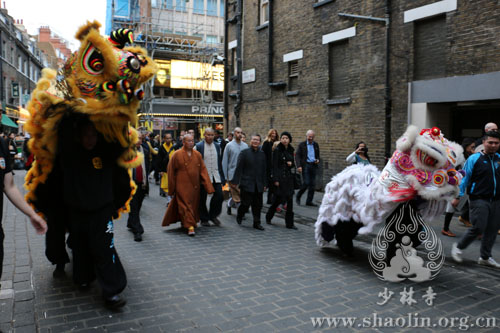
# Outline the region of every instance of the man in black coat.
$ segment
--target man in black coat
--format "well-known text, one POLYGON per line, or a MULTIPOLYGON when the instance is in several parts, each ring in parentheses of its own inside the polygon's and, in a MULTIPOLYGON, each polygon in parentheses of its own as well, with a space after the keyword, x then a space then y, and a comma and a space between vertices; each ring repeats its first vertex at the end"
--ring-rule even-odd
POLYGON ((303 182, 302 186, 298 192, 296 198, 297 205, 300 205, 300 199, 304 192, 308 189, 306 204, 308 206, 318 206, 313 201, 315 186, 315 181, 320 159, 319 145, 314 141, 315 135, 314 131, 308 130, 306 134, 307 140, 299 144, 295 155, 297 171, 302 174, 303 182))
POLYGON ((242 223, 243 217, 251 205, 252 208, 253 222, 253 227, 259 230, 264 230, 261 224, 260 216, 263 203, 263 193, 267 187, 266 158, 265 153, 260 149, 261 137, 257 134, 252 134, 249 148, 242 150, 239 156, 237 165, 231 186, 235 186, 239 185, 241 196, 241 203, 238 209, 236 220, 238 224, 242 223))
POLYGON ((212 128, 206 128, 204 132, 205 139, 199 142, 195 145, 195 149, 202 155, 209 176, 215 191, 210 201, 210 207, 208 211, 206 205, 207 192, 203 186, 200 189, 200 214, 201 224, 204 226, 209 226, 209 219, 216 225, 220 227, 221 223, 218 218, 222 210, 223 197, 222 186, 225 182, 225 180, 222 168, 222 151, 220 145, 214 141, 215 133, 212 128))

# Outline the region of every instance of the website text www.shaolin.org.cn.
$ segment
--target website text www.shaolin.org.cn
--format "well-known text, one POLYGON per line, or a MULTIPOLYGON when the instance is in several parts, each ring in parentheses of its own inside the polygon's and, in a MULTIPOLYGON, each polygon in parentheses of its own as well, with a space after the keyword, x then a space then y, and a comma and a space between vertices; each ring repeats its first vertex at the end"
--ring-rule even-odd
POLYGON ((313 328, 381 328, 385 327, 388 328, 392 327, 399 328, 454 328, 465 331, 471 328, 492 328, 497 327, 497 319, 493 317, 481 317, 473 318, 468 316, 460 317, 443 317, 433 318, 421 316, 417 313, 409 313, 405 316, 392 317, 388 316, 383 316, 373 313, 372 315, 358 318, 359 317, 311 317, 313 328))

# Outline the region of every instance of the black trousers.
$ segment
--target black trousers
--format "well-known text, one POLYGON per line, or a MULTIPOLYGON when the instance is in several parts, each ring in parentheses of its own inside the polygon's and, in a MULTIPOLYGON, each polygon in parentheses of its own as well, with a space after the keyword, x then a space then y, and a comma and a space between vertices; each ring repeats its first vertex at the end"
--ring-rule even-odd
POLYGON ((134 234, 144 234, 144 229, 140 221, 140 212, 142 205, 144 199, 147 191, 143 188, 141 183, 138 183, 136 192, 133 197, 130 203, 130 210, 127 223, 127 227, 131 229, 134 234))
POLYGON ((293 195, 289 196, 290 197, 285 198, 275 195, 273 201, 273 202, 268 211, 266 214, 266 220, 269 221, 273 218, 274 214, 275 216, 276 209, 279 205, 286 202, 287 207, 285 217, 285 222, 287 227, 292 227, 294 224, 293 201, 293 195))
POLYGON ((316 174, 318 169, 318 165, 316 164, 307 163, 304 168, 302 172, 302 177, 303 183, 301 188, 297 194, 298 201, 306 190, 308 190, 307 198, 306 200, 306 204, 311 204, 313 201, 315 186, 316 174))
POLYGON ((66 233, 68 226, 66 225, 67 215, 63 207, 59 207, 57 211, 54 208, 53 213, 47 216, 47 224, 48 228, 45 237, 46 248, 45 253, 47 258, 53 265, 60 264, 65 264, 70 262, 66 249, 66 233))
POLYGON ((201 185, 200 196, 200 206, 199 208, 201 221, 206 222, 215 218, 219 216, 222 210, 223 198, 222 187, 221 183, 212 183, 215 190, 209 204, 209 208, 207 211, 206 201, 207 197, 207 193, 204 187, 201 185))
POLYGON ((109 297, 118 294, 123 291, 127 283, 126 275, 114 246, 113 222, 111 218, 113 211, 109 207, 95 212, 71 212, 70 222, 73 252, 73 279, 78 284, 89 283, 97 278, 101 288, 104 297, 109 297))
POLYGON ((240 193, 241 197, 241 202, 237 212, 237 217, 242 218, 248 212, 250 205, 252 209, 253 221, 254 226, 261 224, 261 219, 260 217, 263 204, 263 192, 247 192, 241 189, 240 193))

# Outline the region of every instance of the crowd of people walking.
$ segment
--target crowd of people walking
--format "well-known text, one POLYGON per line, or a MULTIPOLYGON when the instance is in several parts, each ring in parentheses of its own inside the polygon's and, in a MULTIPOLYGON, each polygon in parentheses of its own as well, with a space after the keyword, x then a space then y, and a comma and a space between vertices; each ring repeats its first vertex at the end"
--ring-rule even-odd
MULTIPOLYGON (((288 229, 297 229, 294 222, 294 204, 300 205, 302 196, 307 192, 305 206, 318 207, 313 200, 320 159, 320 149, 313 130, 308 130, 303 141, 294 148, 292 134, 284 130, 281 134, 275 129, 270 129, 265 140, 257 133, 249 134, 247 143, 242 128, 236 127, 225 140, 212 128, 203 129, 203 140, 197 141, 193 130, 183 133, 175 140, 169 132, 162 137, 141 133, 136 144, 137 150, 144 154, 144 162, 132 169, 131 176, 137 187, 130 204, 127 226, 133 234, 133 239, 138 242, 143 240, 144 229, 141 223, 140 214, 143 201, 150 191, 150 173, 161 194, 165 198, 167 206, 161 226, 167 226, 179 221, 189 237, 195 236, 197 227, 222 226, 219 216, 223 210, 224 196, 229 197, 227 201, 227 215, 233 215, 232 209, 236 209, 235 220, 238 225, 244 224, 246 214, 251 211, 252 227, 263 232, 262 217, 263 201, 266 190, 268 207, 265 217, 266 224, 271 225, 276 212, 284 211, 285 225, 288 229), (212 194, 207 207, 207 197, 212 194)), ((46 233, 46 256, 56 266, 54 278, 65 277, 64 267, 69 261, 65 243, 72 248, 75 263, 73 269, 74 280, 83 288, 97 277, 101 285, 106 304, 112 307, 119 307, 126 303, 118 295, 126 285, 126 276, 114 246, 112 220, 115 216, 115 201, 124 201, 126 197, 117 197, 112 154, 89 122, 80 122, 77 127, 75 140, 63 140, 59 148, 62 156, 53 172, 64 169, 64 181, 61 185, 65 200, 73 205, 74 211, 60 213, 55 203, 47 202, 48 224, 27 205, 12 182, 12 139, 0 139, 0 180, 9 199, 30 218, 32 224, 39 233, 46 233), (73 222, 68 226, 63 222, 68 213, 73 222), (66 230, 70 230, 70 237, 66 241, 66 230), (100 177, 103 171, 109 173, 107 177, 100 177), (90 158, 92 164, 85 163, 90 158)), ((474 239, 481 239, 479 264, 500 268, 491 253, 500 225, 500 156, 498 152, 500 137, 496 123, 487 123, 483 138, 479 141, 467 138, 463 140, 466 176, 461 185, 460 195, 448 204, 442 234, 449 237, 456 237, 449 227, 455 212, 460 214, 459 219, 469 228, 458 243, 453 244, 452 257, 457 263, 462 261, 461 255, 474 239)), ((366 142, 359 142, 345 160, 349 164, 371 165, 366 142)), ((3 244, 4 235, 0 227, 0 240, 3 244)), ((67 132, 66 136, 73 138, 75 134, 67 132)), ((0 247, 0 263, 4 248, 0 247)))

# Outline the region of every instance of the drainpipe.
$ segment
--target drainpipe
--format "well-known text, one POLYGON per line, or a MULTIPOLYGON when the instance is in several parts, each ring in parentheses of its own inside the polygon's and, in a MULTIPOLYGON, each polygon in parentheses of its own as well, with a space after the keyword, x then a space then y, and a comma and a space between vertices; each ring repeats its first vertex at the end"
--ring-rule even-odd
POLYGON ((273 1, 269 0, 268 5, 269 16, 268 27, 268 79, 268 83, 271 84, 273 83, 273 57, 274 53, 273 48, 273 1))
POLYGON ((391 4, 391 0, 385 0, 385 7, 386 29, 386 62, 385 85, 385 94, 384 98, 385 106, 385 151, 386 163, 391 156, 392 130, 391 131, 392 113, 392 103, 391 94, 390 73, 390 26, 391 4))
POLYGON ((225 0, 224 6, 224 15, 225 13, 224 22, 224 34, 225 38, 224 49, 224 59, 225 57, 224 64, 224 91, 223 95, 224 105, 224 139, 227 135, 227 129, 229 125, 228 112, 228 101, 229 79, 229 75, 228 61, 229 57, 228 48, 228 29, 229 23, 227 18, 228 8, 228 0, 225 0))
POLYGON ((242 101, 242 40, 241 36, 242 32, 243 5, 242 0, 238 0, 237 3, 238 12, 237 13, 237 98, 236 103, 234 107, 234 112, 236 120, 236 126, 239 127, 241 126, 240 119, 240 113, 242 101))
POLYGON ((274 43, 273 32, 274 25, 273 14, 273 6, 274 0, 269 0, 268 5, 269 14, 268 27, 269 38, 268 39, 268 85, 272 88, 276 88, 278 89, 286 87, 286 82, 280 81, 274 83, 273 74, 273 58, 274 54, 273 47, 274 43))

